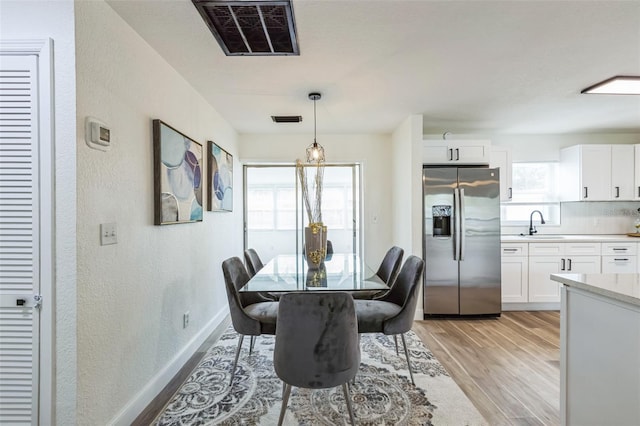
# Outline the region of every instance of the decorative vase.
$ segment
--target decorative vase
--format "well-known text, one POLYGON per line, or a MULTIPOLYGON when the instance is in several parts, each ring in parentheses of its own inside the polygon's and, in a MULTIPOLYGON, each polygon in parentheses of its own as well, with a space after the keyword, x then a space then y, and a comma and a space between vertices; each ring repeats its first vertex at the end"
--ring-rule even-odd
POLYGON ((324 261, 326 253, 326 227, 320 222, 313 222, 315 223, 310 223, 308 227, 305 227, 305 253, 307 264, 309 269, 318 269, 319 267, 324 261))
POLYGON ((306 282, 306 287, 327 287, 326 265, 320 264, 317 269, 310 269, 307 271, 306 282))

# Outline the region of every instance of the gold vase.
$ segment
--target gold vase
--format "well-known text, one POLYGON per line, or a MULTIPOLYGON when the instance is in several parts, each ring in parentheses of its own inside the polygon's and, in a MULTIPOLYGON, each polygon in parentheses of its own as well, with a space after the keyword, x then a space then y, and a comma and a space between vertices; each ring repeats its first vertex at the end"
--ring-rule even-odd
POLYGON ((326 227, 320 222, 313 222, 315 223, 310 223, 308 227, 305 227, 305 255, 307 263, 309 269, 318 269, 324 261, 326 254, 326 227))

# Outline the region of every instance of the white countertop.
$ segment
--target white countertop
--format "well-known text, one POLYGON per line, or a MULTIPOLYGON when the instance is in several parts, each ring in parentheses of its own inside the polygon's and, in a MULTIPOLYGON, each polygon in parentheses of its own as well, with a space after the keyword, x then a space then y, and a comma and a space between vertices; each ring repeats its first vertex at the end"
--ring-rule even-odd
POLYGON ((552 274, 551 279, 568 286, 577 288, 604 296, 613 299, 618 300, 632 304, 636 306, 640 306, 640 274, 634 273, 626 274, 552 274))
POLYGON ((640 238, 636 237, 632 237, 624 234, 607 235, 609 234, 577 235, 564 235, 542 234, 537 234, 533 236, 523 235, 525 236, 515 235, 501 235, 501 241, 505 243, 512 242, 528 242, 526 243, 535 242, 640 242, 640 238))

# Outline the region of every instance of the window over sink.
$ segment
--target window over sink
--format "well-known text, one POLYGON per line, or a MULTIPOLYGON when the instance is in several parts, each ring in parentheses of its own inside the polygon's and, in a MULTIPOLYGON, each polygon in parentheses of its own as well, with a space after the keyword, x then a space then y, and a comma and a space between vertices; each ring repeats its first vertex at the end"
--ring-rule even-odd
MULTIPOLYGON (((512 167, 512 186, 513 190, 512 201, 501 203, 501 220, 503 226, 513 226, 528 225, 532 210, 541 210, 547 225, 560 225, 559 176, 559 162, 513 162, 512 167)), ((539 217, 535 216, 534 220, 539 221, 539 217)))

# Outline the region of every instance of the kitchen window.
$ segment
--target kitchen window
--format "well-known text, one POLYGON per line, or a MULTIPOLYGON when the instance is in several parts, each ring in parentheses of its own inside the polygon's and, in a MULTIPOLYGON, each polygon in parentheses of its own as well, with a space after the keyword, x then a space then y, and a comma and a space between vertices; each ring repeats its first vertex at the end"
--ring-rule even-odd
MULTIPOLYGON (((547 225, 560 225, 559 178, 559 162, 526 162, 520 163, 514 162, 512 166, 512 201, 501 203, 501 220, 503 226, 513 226, 528 225, 532 210, 541 210, 547 225)), ((538 221, 539 217, 535 216, 538 221)))

